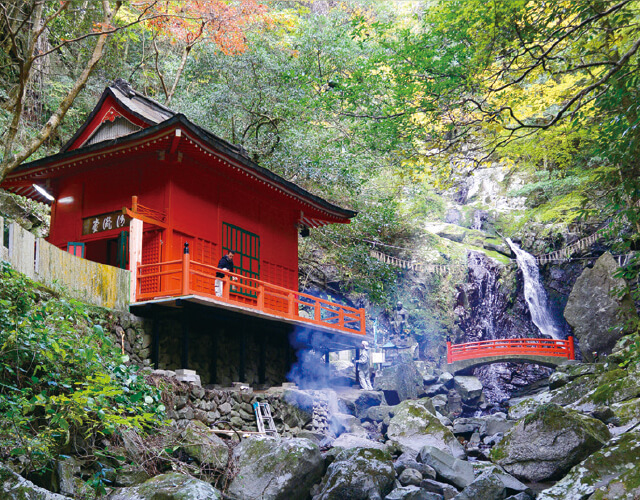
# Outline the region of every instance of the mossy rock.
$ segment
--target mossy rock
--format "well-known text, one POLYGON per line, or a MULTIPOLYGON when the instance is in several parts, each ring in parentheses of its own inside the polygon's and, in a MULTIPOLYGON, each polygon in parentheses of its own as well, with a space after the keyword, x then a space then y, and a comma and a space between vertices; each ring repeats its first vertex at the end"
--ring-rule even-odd
POLYGON ((391 455, 383 450, 362 448, 343 451, 337 455, 334 461, 329 467, 320 487, 320 491, 313 500, 341 500, 345 499, 360 500, 367 500, 371 498, 383 498, 393 490, 395 479, 395 472, 391 455))
POLYGON ((636 494, 640 479, 640 469, 637 465, 640 461, 640 434, 636 432, 629 432, 621 435, 611 440, 607 446, 596 452, 577 465, 572 468, 568 474, 552 487, 542 492, 537 500, 565 500, 575 498, 590 498, 590 500, 631 499, 638 498, 633 496, 624 496, 635 490, 636 494))
POLYGON ((598 420, 585 416, 552 403, 539 406, 534 412, 518 422, 518 424, 507 433, 502 441, 492 449, 490 456, 492 460, 505 468, 505 470, 519 479, 527 481, 542 481, 558 479, 572 467, 603 446, 610 439, 610 434, 606 426, 598 420))
POLYGON ((3 500, 66 500, 67 497, 49 491, 36 485, 4 466, 0 464, 0 497, 3 500))
POLYGON ((451 431, 441 423, 435 415, 435 411, 429 398, 414 401, 403 401, 395 407, 395 415, 391 419, 387 431, 388 439, 398 442, 401 446, 417 452, 427 445, 434 446, 444 450, 456 457, 464 456, 464 450, 451 431))
POLYGON ((550 402, 552 402, 563 406, 574 403, 583 395, 595 389, 599 383, 599 376, 596 374, 586 374, 575 378, 563 386, 553 390, 550 394, 550 402))
POLYGON ((511 403, 508 409, 508 416, 510 420, 519 420, 532 413, 541 405, 550 402, 552 393, 547 392, 539 395, 511 400, 511 403))
POLYGON ((318 446, 310 440, 294 438, 285 439, 257 436, 242 441, 234 450, 233 457, 237 464, 237 474, 229 486, 229 494, 235 499, 251 499, 255 498, 297 500, 306 499, 311 486, 320 480, 324 471, 324 462, 318 446))
POLYGON ((600 376, 597 381, 597 386, 591 390, 576 402, 576 406, 595 405, 593 406, 610 405, 636 398, 640 396, 640 373, 622 369, 616 369, 605 373, 600 376))
POLYGON ((171 472, 154 477, 140 485, 121 489, 109 496, 109 500, 155 500, 159 499, 166 500, 217 500, 222 498, 221 493, 208 483, 197 479, 187 475, 175 472, 171 472))
POLYGON ((636 500, 640 498, 640 468, 635 464, 626 464, 628 470, 617 478, 609 483, 606 487, 602 487, 595 491, 589 500, 607 500, 611 499, 622 500, 636 500))
POLYGON ((640 398, 635 398, 624 402, 611 405, 610 407, 619 421, 619 425, 626 425, 631 422, 636 420, 640 420, 640 398))
POLYGON ((577 363, 575 364, 566 364, 558 366, 556 369, 557 372, 562 372, 567 374, 570 380, 572 380, 585 375, 591 375, 604 373, 606 371, 605 367, 603 363, 577 363))
POLYGON ((181 437, 184 443, 181 448, 186 454, 193 458, 200 464, 207 464, 215 468, 222 469, 226 467, 229 457, 229 450, 226 442, 219 437, 203 423, 199 421, 193 421, 184 430, 181 437))

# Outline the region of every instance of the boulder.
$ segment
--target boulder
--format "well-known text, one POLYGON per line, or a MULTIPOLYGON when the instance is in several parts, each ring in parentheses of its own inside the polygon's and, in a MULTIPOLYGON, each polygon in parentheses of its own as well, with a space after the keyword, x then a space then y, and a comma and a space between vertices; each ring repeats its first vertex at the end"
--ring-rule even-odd
POLYGON ((422 475, 417 469, 407 468, 398 476, 398 480, 402 486, 419 486, 422 480, 422 475))
POLYGON ((353 415, 354 415, 361 419, 366 417, 369 408, 376 407, 385 404, 385 401, 383 392, 377 391, 369 391, 357 390, 357 391, 341 393, 338 397, 338 402, 341 408, 343 406, 350 409, 353 415))
POLYGON ((635 398, 622 403, 618 403, 611 405, 611 409, 614 413, 620 425, 625 425, 631 422, 640 420, 640 398, 635 398))
POLYGON ((477 431, 482 437, 495 435, 500 433, 503 434, 507 432, 514 426, 516 422, 512 420, 507 420, 505 413, 497 413, 492 415, 466 418, 458 418, 453 423, 453 433, 456 435, 469 435, 477 431))
POLYGON ((627 326, 632 319, 637 319, 637 315, 633 301, 629 294, 616 293, 626 287, 625 279, 613 277, 619 267, 614 258, 607 252, 600 257, 591 269, 585 269, 577 279, 569 296, 563 316, 572 327, 584 358, 590 361, 594 360, 593 353, 604 354, 609 354, 619 338, 628 333, 627 326))
POLYGON ((51 492, 32 483, 3 465, 0 465, 0 497, 4 500, 67 500, 65 496, 51 492))
POLYGON ((492 474, 483 474, 476 479, 459 494, 456 496, 456 500, 475 500, 479 499, 486 500, 501 500, 505 498, 505 488, 501 480, 496 476, 492 474))
POLYGON ((413 362, 404 362, 385 367, 377 372, 374 383, 374 390, 383 392, 386 402, 391 405, 395 405, 402 401, 410 399, 416 399, 423 391, 423 378, 413 362))
POLYGON ((631 370, 616 368, 599 376, 597 382, 597 386, 589 391, 582 397, 573 403, 571 407, 579 411, 586 412, 591 412, 597 407, 604 405, 611 405, 632 399, 640 396, 640 372, 635 372, 631 370))
POLYGON ((600 421, 563 408, 555 404, 546 404, 537 408, 535 412, 519 422, 491 451, 491 460, 503 467, 509 473, 522 480, 537 482, 561 478, 569 469, 602 447, 610 437, 607 427, 600 421))
POLYGON ((464 449, 449 429, 443 425, 435 415, 435 410, 431 411, 433 407, 429 399, 425 398, 417 401, 405 401, 397 405, 395 415, 390 421, 387 431, 388 439, 396 441, 402 446, 415 451, 419 451, 426 445, 436 446, 448 452, 457 457, 464 456, 464 449))
POLYGON ((382 422, 386 419, 390 419, 394 415, 396 410, 396 406, 390 406, 383 405, 379 406, 372 407, 367 410, 366 418, 374 422, 382 422))
POLYGON ((185 453, 194 459, 200 464, 207 464, 215 468, 222 469, 226 467, 229 457, 229 449, 225 441, 219 437, 203 423, 199 421, 193 421, 181 432, 181 437, 183 441, 181 448, 185 453))
POLYGON ((115 479, 115 485, 119 487, 127 487, 136 485, 146 482, 151 476, 143 469, 134 465, 125 464, 117 468, 115 479))
POLYGON ((537 408, 551 399, 548 393, 544 393, 545 399, 544 401, 540 401, 541 395, 523 397, 521 398, 513 398, 510 400, 510 404, 508 408, 508 418, 512 420, 519 420, 534 412, 537 408))
POLYGON ((293 438, 284 439, 262 436, 256 436, 244 440, 234 449, 233 458, 237 463, 237 474, 232 481, 228 491, 229 495, 240 500, 257 498, 270 499, 306 499, 312 485, 321 479, 324 468, 324 462, 318 446, 310 440, 293 438))
POLYGON ((590 498, 592 500, 606 500, 610 499, 623 500, 636 500, 640 498, 640 468, 636 466, 628 470, 617 478, 611 481, 605 486, 598 488, 590 498))
POLYGON ((559 371, 555 371, 557 372, 553 372, 549 378, 549 388, 553 390, 563 386, 567 384, 570 380, 569 374, 559 371))
POLYGON ((394 463, 394 467, 397 475, 399 476, 407 469, 413 469, 419 472, 422 478, 436 479, 436 473, 434 469, 427 465, 416 461, 417 453, 402 453, 394 463))
POLYGON ((458 489, 446 483, 441 483, 432 479, 423 479, 420 484, 420 488, 431 493, 435 493, 440 496, 446 500, 450 500, 458 495, 458 489))
POLYGON ((532 489, 509 474, 501 467, 493 464, 485 465, 480 472, 476 471, 477 479, 481 477, 490 475, 497 478, 502 482, 504 489, 506 495, 511 495, 518 494, 522 492, 528 495, 532 496, 536 495, 532 489))
POLYGON ((170 472, 152 478, 142 484, 135 486, 120 489, 109 495, 108 500, 156 500, 161 498, 164 500, 217 500, 222 499, 221 493, 208 483, 184 474, 174 472, 170 472))
POLYGON ((447 395, 448 389, 442 384, 437 383, 437 384, 430 385, 424 388, 423 394, 429 397, 434 397, 438 395, 447 395))
POLYGON ((471 376, 454 376, 454 388, 460 395, 463 401, 468 404, 471 404, 478 401, 482 395, 483 385, 477 377, 471 376))
POLYGON ((435 382, 438 378, 439 374, 439 371, 434 363, 430 363, 429 361, 418 360, 414 362, 416 367, 422 376, 423 378, 423 384, 428 385, 435 382))
POLYGON ((430 466, 436 471, 436 479, 446 482, 460 488, 465 488, 473 482, 474 478, 474 470, 472 465, 468 462, 460 460, 434 446, 424 446, 421 450, 418 456, 418 461, 430 466))
POLYGON ((534 495, 530 495, 526 493, 522 492, 508 497, 504 500, 535 500, 536 497, 534 495))
POLYGON ((636 496, 629 492, 640 485, 639 469, 640 457, 640 432, 629 432, 613 438, 606 447, 592 454, 582 462, 571 469, 568 474, 550 488, 542 491, 538 497, 539 500, 581 500, 585 498, 592 500, 616 499, 635 500, 636 496))
POLYGON ((336 435, 340 435, 343 433, 348 433, 360 436, 366 438, 368 434, 367 430, 362 425, 362 421, 353 415, 340 413, 334 413, 331 415, 330 424, 331 429, 336 435))
POLYGON ((345 450, 339 453, 329 467, 321 483, 318 494, 314 496, 312 500, 341 500, 345 499, 356 500, 381 499, 392 491, 395 480, 395 473, 391 456, 385 451, 374 449, 361 448, 359 449, 345 450))
POLYGON ((368 448, 384 450, 385 448, 385 444, 368 439, 364 437, 348 433, 343 433, 330 444, 336 448, 350 449, 355 448, 368 448))
POLYGON ((385 497, 385 500, 442 500, 442 496, 438 494, 424 490, 417 486, 411 485, 394 489, 394 490, 385 497))
POLYGON ((442 385, 448 389, 452 389, 454 385, 454 376, 448 372, 444 372, 439 376, 438 380, 438 384, 442 385))
POLYGON ((445 499, 443 500, 449 500, 454 498, 459 494, 458 489, 448 484, 429 479, 424 479, 421 483, 420 487, 424 490, 440 495, 445 499))

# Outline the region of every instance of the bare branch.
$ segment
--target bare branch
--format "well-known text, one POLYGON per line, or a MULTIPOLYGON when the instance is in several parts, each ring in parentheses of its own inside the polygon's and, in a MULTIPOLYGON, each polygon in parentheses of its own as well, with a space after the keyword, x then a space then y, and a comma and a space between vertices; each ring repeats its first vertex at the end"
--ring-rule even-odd
MULTIPOLYGON (((5 155, 0 165, 0 179, 2 179, 31 155, 49 138, 52 133, 60 124, 78 94, 84 87, 90 75, 95 67, 102 57, 109 34, 104 32, 97 40, 91 56, 80 74, 69 91, 56 110, 51 116, 47 122, 41 129, 35 138, 28 142, 23 151, 14 156, 10 149, 5 147, 5 155)), ((122 3, 118 0, 113 11, 110 6, 109 0, 102 0, 103 12, 103 22, 105 25, 110 24, 122 3)), ((28 78, 28 73, 24 73, 24 77, 28 78)), ((20 114, 15 113, 14 118, 20 114)))

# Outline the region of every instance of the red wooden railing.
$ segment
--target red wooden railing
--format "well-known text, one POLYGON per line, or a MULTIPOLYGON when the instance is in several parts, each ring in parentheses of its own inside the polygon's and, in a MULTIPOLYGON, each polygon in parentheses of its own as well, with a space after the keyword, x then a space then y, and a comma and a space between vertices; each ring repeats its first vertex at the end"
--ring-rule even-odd
POLYGON ((136 284, 136 303, 162 297, 193 295, 212 298, 218 301, 249 308, 286 318, 327 327, 345 332, 365 335, 365 309, 357 309, 318 298, 308 294, 291 290, 259 280, 220 270, 216 267, 191 260, 189 254, 185 252, 182 259, 158 263, 138 265, 136 284), (215 291, 216 271, 224 272, 225 276, 222 296, 216 296, 215 291), (144 283, 157 283, 150 288, 144 283), (143 291, 149 288, 153 291, 143 291))
POLYGON ((570 360, 575 360, 575 355, 573 337, 569 336, 567 340, 557 340, 537 338, 502 339, 467 343, 461 344, 451 344, 451 342, 447 341, 447 363, 451 364, 456 361, 479 358, 494 356, 527 355, 562 357, 566 358, 570 360))

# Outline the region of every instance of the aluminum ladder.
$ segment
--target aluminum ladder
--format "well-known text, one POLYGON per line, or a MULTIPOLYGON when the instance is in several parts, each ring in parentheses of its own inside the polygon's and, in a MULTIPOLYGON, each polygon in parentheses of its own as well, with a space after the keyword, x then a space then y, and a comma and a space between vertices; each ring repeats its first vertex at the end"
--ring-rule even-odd
POLYGON ((268 402, 254 402, 253 405, 254 413, 255 413, 258 430, 260 433, 272 435, 277 435, 277 433, 271 412, 270 406, 268 402), (265 421, 267 425, 265 429, 265 421))

